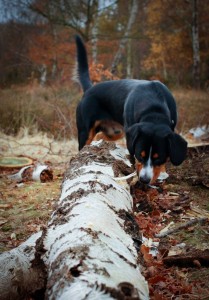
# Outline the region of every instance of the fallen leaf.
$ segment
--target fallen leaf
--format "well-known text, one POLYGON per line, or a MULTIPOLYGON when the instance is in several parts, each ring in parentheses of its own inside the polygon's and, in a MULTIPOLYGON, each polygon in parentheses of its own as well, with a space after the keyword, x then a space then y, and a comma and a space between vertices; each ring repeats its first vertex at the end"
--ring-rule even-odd
POLYGON ((11 203, 9 204, 0 204, 0 209, 8 209, 13 207, 11 203))

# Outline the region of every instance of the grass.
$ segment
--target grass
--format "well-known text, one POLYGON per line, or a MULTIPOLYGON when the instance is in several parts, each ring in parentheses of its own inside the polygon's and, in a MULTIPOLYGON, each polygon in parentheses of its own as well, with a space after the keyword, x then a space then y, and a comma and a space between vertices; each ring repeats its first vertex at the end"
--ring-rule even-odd
POLYGON ((17 134, 21 128, 25 127, 30 129, 30 133, 36 130, 46 132, 52 135, 57 139, 74 137, 76 135, 75 114, 75 108, 81 96, 78 87, 72 85, 70 86, 63 86, 43 87, 32 83, 31 85, 20 87, 19 86, 8 89, 0 90, 0 112, 1 116, 0 123, 0 130, 7 134, 17 134))
MULTIPOLYGON (((17 134, 21 128, 25 127, 29 129, 29 133, 36 131, 46 132, 57 139, 68 139, 76 136, 77 134, 75 118, 75 112, 77 104, 82 95, 77 85, 57 85, 44 87, 43 87, 34 83, 30 85, 20 87, 15 85, 13 88, 9 89, 0 90, 0 130, 6 134, 17 134)), ((176 129, 181 132, 185 132, 195 126, 207 124, 209 119, 209 93, 201 90, 187 89, 175 89, 177 90, 172 90, 177 102, 179 117, 179 121, 176 129)))
POLYGON ((209 93, 205 91, 200 90, 188 89, 180 89, 176 90, 172 90, 177 103, 177 105, 179 117, 177 128, 180 132, 186 132, 190 129, 194 127, 196 127, 200 125, 209 124, 209 93))
POLYGON ((28 182, 23 185, 14 184, 11 180, 3 178, 0 182, 0 189, 2 192, 2 197, 0 197, 0 206, 6 204, 8 208, 0 210, 1 235, 0 244, 0 252, 10 249, 17 246, 30 236, 32 233, 37 232, 44 226, 45 226, 51 214, 54 209, 54 205, 57 200, 60 193, 60 186, 62 178, 60 175, 60 170, 55 170, 54 179, 52 182, 43 183, 35 182, 28 182))

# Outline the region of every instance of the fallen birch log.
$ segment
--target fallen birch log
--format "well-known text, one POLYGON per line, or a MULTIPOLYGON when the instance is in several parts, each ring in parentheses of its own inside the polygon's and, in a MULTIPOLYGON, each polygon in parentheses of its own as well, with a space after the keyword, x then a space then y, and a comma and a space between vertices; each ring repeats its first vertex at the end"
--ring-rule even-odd
MULTIPOLYGON (((123 169, 130 169, 131 166, 123 148, 118 148, 114 144, 97 142, 96 144, 84 148, 76 157, 72 159, 63 181, 61 195, 56 209, 52 216, 47 228, 39 240, 39 247, 35 246, 35 253, 31 259, 32 265, 30 271, 37 265, 34 261, 38 261, 39 269, 42 261, 42 272, 46 274, 46 282, 45 299, 52 299, 73 300, 90 299, 149 299, 148 285, 140 271, 140 267, 137 261, 138 257, 132 234, 139 235, 138 229, 132 232, 135 225, 131 226, 130 221, 132 217, 132 198, 129 192, 129 187, 127 183, 114 180, 115 176, 127 174, 123 169)), ((5 253, 0 261, 1 270, 5 253)), ((0 282, 4 275, 0 272, 0 282)), ((38 289, 42 289, 41 282, 38 289)), ((17 297, 11 299, 23 299, 17 297)))

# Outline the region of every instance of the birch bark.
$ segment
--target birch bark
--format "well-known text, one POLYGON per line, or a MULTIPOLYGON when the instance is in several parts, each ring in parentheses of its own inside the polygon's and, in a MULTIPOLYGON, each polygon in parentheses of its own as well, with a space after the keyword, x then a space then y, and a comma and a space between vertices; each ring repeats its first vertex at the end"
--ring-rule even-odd
POLYGON ((130 14, 126 29, 123 37, 120 42, 119 48, 114 58, 111 68, 111 72, 115 74, 116 68, 122 57, 123 53, 123 51, 129 39, 129 37, 133 23, 134 23, 137 15, 138 9, 138 0, 133 0, 130 12, 130 14))
POLYGON ((197 0, 192 0, 193 11, 192 16, 192 35, 193 53, 193 77, 194 85, 196 88, 200 88, 200 61, 199 42, 199 33, 198 14, 198 5, 199 1, 197 0))

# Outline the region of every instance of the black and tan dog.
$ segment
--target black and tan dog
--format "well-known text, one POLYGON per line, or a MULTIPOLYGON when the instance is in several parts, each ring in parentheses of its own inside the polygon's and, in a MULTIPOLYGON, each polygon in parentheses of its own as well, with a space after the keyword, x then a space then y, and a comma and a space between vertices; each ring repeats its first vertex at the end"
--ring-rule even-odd
POLYGON ((87 143, 89 145, 99 131, 106 140, 115 140, 122 137, 124 128, 126 137, 127 147, 130 153, 131 157, 135 159, 136 164, 136 168, 140 182, 147 184, 154 182, 158 177, 167 160, 170 158, 171 163, 175 165, 180 165, 186 157, 187 143, 182 137, 174 132, 177 121, 176 103, 172 95, 166 86, 158 81, 134 80, 115 80, 102 82, 93 86, 89 74, 87 55, 85 47, 80 37, 76 35, 78 72, 78 77, 84 92, 84 95, 77 108, 77 122, 79 150, 83 148, 87 143))

